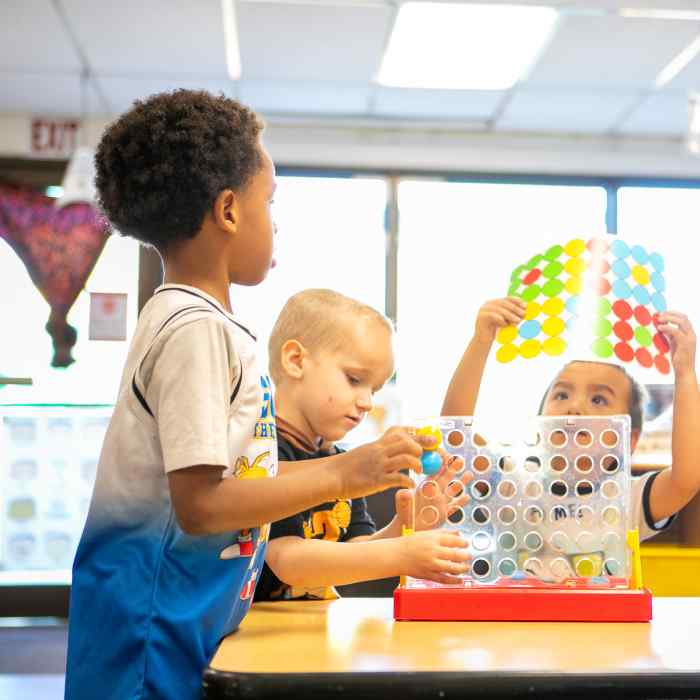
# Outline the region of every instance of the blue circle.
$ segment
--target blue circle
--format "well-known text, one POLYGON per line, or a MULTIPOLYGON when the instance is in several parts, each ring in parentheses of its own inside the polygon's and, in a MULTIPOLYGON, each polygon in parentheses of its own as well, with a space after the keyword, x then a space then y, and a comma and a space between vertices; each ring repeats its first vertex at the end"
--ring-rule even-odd
POLYGON ((615 296, 621 299, 626 299, 632 294, 632 290, 627 282, 619 279, 614 282, 612 286, 612 289, 615 296))
POLYGON ((536 337, 540 332, 541 326, 539 322, 535 320, 529 320, 520 325, 519 332, 520 336, 526 339, 532 339, 536 337))
POLYGON ((565 304, 566 308, 570 313, 575 314, 578 308, 579 300, 579 296, 572 296, 567 299, 565 304))
POLYGON ((630 275, 631 271, 629 265, 622 259, 617 259, 612 266, 612 270, 619 279, 624 279, 630 275))
POLYGON ((631 250, 631 254, 633 258, 638 264, 643 265, 647 262, 649 257, 645 249, 640 245, 635 245, 631 250))
POLYGON ((440 471, 442 464, 442 456, 436 451, 433 450, 422 453, 421 460, 422 470, 424 474, 433 475, 440 471))
POLYGON ((667 309, 665 298, 663 294, 657 292, 651 296, 651 302, 656 310, 661 313, 665 312, 667 309))
POLYGON ((654 268, 658 273, 663 272, 665 267, 663 257, 658 253, 652 253, 649 257, 649 261, 654 268))
POLYGON ((621 240, 616 240, 612 242, 610 249, 613 254, 616 258, 624 258, 628 256, 630 252, 630 250, 626 243, 621 240))
POLYGON ((664 277, 660 272, 654 272, 651 276, 651 281, 656 291, 660 292, 664 292, 666 288, 666 285, 664 277))
POLYGON ((575 328, 578 321, 578 316, 574 315, 566 321, 566 326, 569 331, 571 331, 575 328))
POLYGON ((648 305, 651 301, 651 297, 649 293, 645 287, 638 285, 633 290, 633 295, 637 302, 642 305, 648 305))

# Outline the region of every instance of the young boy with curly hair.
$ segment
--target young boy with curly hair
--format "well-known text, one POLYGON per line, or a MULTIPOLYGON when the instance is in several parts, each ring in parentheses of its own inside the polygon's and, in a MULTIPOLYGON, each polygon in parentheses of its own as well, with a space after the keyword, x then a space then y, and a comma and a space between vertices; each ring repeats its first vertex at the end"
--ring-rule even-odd
POLYGON ((164 263, 165 282, 143 308, 128 354, 113 414, 102 450, 88 518, 74 562, 70 609, 66 699, 193 699, 199 697, 202 672, 222 637, 235 629, 249 608, 265 553, 269 522, 332 499, 358 497, 391 487, 411 485, 399 469, 420 469, 421 442, 403 429, 392 429, 377 441, 347 453, 316 461, 302 472, 290 465, 278 464, 273 401, 269 380, 257 361, 254 336, 231 314, 230 284, 256 285, 265 278, 272 264, 274 226, 270 209, 275 188, 274 166, 260 139, 262 126, 256 115, 235 101, 203 92, 180 90, 141 101, 105 130, 96 155, 97 187, 102 208, 117 230, 157 249, 164 263))

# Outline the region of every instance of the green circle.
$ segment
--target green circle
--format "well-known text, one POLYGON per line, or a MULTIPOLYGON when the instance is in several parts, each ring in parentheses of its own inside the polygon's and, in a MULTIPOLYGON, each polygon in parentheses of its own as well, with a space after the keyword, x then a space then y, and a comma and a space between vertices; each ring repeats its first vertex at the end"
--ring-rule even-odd
POLYGON ((611 313, 612 307, 609 301, 604 298, 600 298, 597 303, 597 314, 602 317, 607 316, 611 313))
POLYGON ((525 289, 520 295, 522 299, 528 302, 533 301, 539 296, 542 291, 541 287, 536 284, 532 284, 525 289))
POLYGON ((520 280, 521 274, 523 272, 527 270, 528 268, 524 265, 520 265, 515 268, 511 274, 510 278, 512 282, 513 281, 520 280))
POLYGON ((599 357, 604 358, 609 358, 613 353, 613 348, 610 342, 603 338, 597 338, 593 343, 591 347, 592 351, 599 357))
POLYGON ((652 336, 650 332, 646 327, 642 326, 638 326, 635 330, 634 334, 637 341, 641 346, 645 347, 649 346, 652 342, 652 336))
POLYGON ((534 255, 525 265, 526 269, 530 270, 537 266, 543 259, 543 255, 534 255))
POLYGON ((563 271, 563 266, 560 262, 552 261, 544 268, 542 273, 545 277, 550 278, 555 278, 563 271))
POLYGON ((609 336, 612 331, 612 323, 605 318, 599 318, 594 321, 592 329, 595 336, 599 338, 604 338, 609 336))
POLYGON ((498 570, 501 576, 508 577, 512 576, 516 571, 516 567, 515 562, 509 559, 502 559, 499 563, 498 570))
POLYGON ((551 279, 544 284, 542 288, 542 293, 549 297, 553 297, 557 296, 561 293, 564 288, 564 284, 560 280, 556 279, 551 279))
POLYGON ((544 255, 544 258, 549 261, 554 261, 562 254, 564 250, 561 245, 554 245, 547 250, 544 255))

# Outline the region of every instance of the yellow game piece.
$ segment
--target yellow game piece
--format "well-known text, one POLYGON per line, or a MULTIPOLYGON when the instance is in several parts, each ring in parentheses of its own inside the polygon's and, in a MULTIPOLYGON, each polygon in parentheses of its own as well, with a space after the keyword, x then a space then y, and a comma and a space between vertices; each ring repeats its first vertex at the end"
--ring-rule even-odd
POLYGON ((630 589, 642 589, 643 585, 641 559, 639 533, 637 529, 627 531, 626 541, 631 553, 631 568, 630 589))
POLYGON ((516 326, 512 325, 508 325, 499 329, 496 337, 499 343, 504 344, 510 343, 517 337, 518 333, 516 326))
POLYGON ((585 263, 582 259, 577 257, 573 257, 566 262, 564 266, 564 270, 573 276, 579 276, 584 271, 585 267, 585 263))
POLYGON ((550 337, 545 340, 542 345, 543 351, 548 355, 553 356, 557 356, 562 354, 566 348, 566 343, 561 337, 550 337))
POLYGON ((637 283, 641 285, 647 285, 650 281, 650 276, 648 271, 641 265, 638 265, 633 268, 631 273, 633 278, 637 283))
POLYGON ((580 293, 582 289, 583 285, 581 277, 576 277, 572 276, 566 281, 565 286, 566 289, 570 294, 575 295, 580 293))
POLYGON ((518 347, 511 343, 503 345, 498 349, 496 353, 496 360, 502 363, 506 363, 510 362, 515 359, 518 355, 518 347))
POLYGON ((586 248, 585 243, 582 239, 573 239, 564 246, 564 250, 569 256, 574 257, 580 256, 584 252, 586 248))
POLYGON ((434 437, 436 441, 434 447, 430 448, 426 448, 430 451, 438 449, 442 442, 442 434, 438 426, 425 426, 416 430, 416 435, 422 435, 434 437))
MULTIPOLYGON (((529 302, 526 308, 524 319, 526 320, 532 320, 536 318, 540 314, 542 307, 536 302, 529 302)), ((513 338, 509 339, 512 340, 513 338)), ((516 332, 517 335, 517 329, 516 332)))
POLYGON ((541 349, 541 343, 537 340, 533 339, 529 339, 522 343, 519 350, 522 357, 527 359, 531 359, 535 357, 540 353, 541 349))
POLYGON ((557 316, 563 311, 565 307, 565 303, 562 299, 558 297, 548 299, 542 306, 542 309, 546 315, 551 316, 557 316))
POLYGON ((553 336, 558 335, 566 328, 566 324, 557 316, 550 316, 542 325, 542 331, 545 335, 549 335, 553 336))

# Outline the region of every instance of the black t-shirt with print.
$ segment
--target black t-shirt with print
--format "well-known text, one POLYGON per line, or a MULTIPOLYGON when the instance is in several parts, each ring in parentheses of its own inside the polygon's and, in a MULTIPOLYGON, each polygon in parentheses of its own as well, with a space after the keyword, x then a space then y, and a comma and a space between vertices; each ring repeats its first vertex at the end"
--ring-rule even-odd
MULTIPOLYGON (((273 523, 270 530, 269 540, 281 537, 294 536, 309 539, 322 539, 330 541, 345 542, 357 537, 371 535, 376 531, 376 526, 368 511, 365 498, 345 499, 324 503, 313 508, 273 523)), ((256 588, 254 601, 282 599, 286 585, 278 579, 266 563, 256 588)), ((280 461, 304 461, 330 456, 327 451, 322 450, 312 453, 297 448, 278 433, 278 456, 280 461)), ((341 453, 342 449, 335 447, 336 453, 341 453)))

